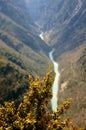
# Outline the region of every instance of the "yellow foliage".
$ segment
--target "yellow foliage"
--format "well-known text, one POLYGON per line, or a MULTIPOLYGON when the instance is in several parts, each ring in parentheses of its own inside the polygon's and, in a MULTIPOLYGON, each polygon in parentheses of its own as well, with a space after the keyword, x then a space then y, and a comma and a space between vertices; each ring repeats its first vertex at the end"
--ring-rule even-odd
POLYGON ((52 96, 51 88, 53 83, 54 77, 54 73, 53 75, 51 71, 49 71, 46 75, 42 81, 40 78, 41 77, 36 77, 36 79, 33 79, 31 75, 29 75, 30 87, 30 88, 24 97, 23 101, 16 109, 14 102, 5 102, 3 106, 1 104, 0 109, 0 130, 78 130, 73 124, 70 119, 67 119, 63 120, 60 118, 62 114, 66 112, 67 108, 68 110, 70 105, 71 99, 67 99, 67 101, 63 103, 64 104, 59 107, 58 106, 57 112, 53 113, 51 109, 50 108, 50 99, 52 96))

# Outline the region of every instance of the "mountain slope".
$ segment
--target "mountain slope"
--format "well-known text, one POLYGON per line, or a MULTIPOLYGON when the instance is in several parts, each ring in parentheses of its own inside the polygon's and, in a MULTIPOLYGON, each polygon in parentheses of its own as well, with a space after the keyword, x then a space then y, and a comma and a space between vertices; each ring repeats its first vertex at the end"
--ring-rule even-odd
POLYGON ((29 86, 28 77, 24 70, 21 69, 17 67, 12 63, 7 60, 3 55, 3 58, 0 54, 0 104, 4 102, 2 101, 14 100, 18 105, 18 101, 19 102, 21 101, 24 94, 28 88, 29 86))
POLYGON ((85 127, 86 129, 86 115, 85 117, 86 109, 86 102, 85 104, 86 97, 86 93, 85 95, 86 89, 86 78, 85 80, 86 74, 86 0, 38 0, 33 0, 28 3, 30 4, 29 9, 32 13, 34 17, 33 19, 41 29, 44 33, 44 40, 55 49, 54 56, 55 60, 59 63, 60 79, 59 88, 59 105, 64 100, 69 97, 72 97, 73 101, 72 105, 71 106, 71 111, 69 111, 68 115, 72 115, 71 116, 76 123, 81 127, 85 127), (33 4, 36 2, 37 4, 34 8, 33 4))
POLYGON ((21 101, 24 94, 28 88, 29 86, 28 79, 28 74, 37 75, 37 74, 43 76, 46 68, 47 68, 48 60, 45 55, 44 57, 43 54, 40 54, 40 55, 36 53, 27 46, 24 46, 20 52, 19 52, 12 48, 7 45, 1 39, 0 42, 0 103, 7 100, 15 100, 17 104, 20 101, 20 99, 21 101), (29 54, 28 52, 29 50, 29 54))
POLYGON ((59 48, 56 50, 58 51, 58 55, 59 55, 63 52, 70 50, 71 50, 86 42, 86 34, 85 36, 86 32, 86 23, 85 25, 86 21, 86 17, 85 13, 86 13, 85 9, 86 1, 83 1, 82 4, 81 8, 79 9, 77 13, 74 14, 74 15, 70 20, 66 26, 63 30, 62 34, 59 36, 57 41, 58 41, 55 46, 55 47, 59 48), (59 53, 59 51, 61 47, 61 51, 59 53))
MULTIPOLYGON (((39 52, 40 48, 42 50, 43 48, 43 51, 48 49, 48 48, 42 40, 38 37, 36 37, 38 36, 34 34, 36 34, 36 29, 34 24, 32 23, 31 22, 31 18, 27 15, 29 15, 27 8, 25 8, 23 7, 22 9, 23 4, 20 8, 20 6, 18 6, 18 2, 14 1, 16 2, 11 1, 7 2, 3 2, 3 0, 1 4, 0 16, 1 18, 0 23, 1 27, 0 25, 1 30, 3 30, 9 33, 13 36, 15 37, 29 46, 34 50, 36 48, 39 52)), ((24 1, 23 3, 25 3, 24 1)))
POLYGON ((53 0, 38 0, 34 1, 34 0, 29 2, 30 5, 29 10, 33 12, 32 13, 34 17, 34 21, 36 21, 36 22, 44 32, 44 37, 45 41, 52 45, 55 49, 56 47, 56 52, 55 57, 56 57, 67 51, 75 48, 84 43, 85 43, 86 39, 86 5, 86 1, 84 0, 65 0, 67 1, 61 0, 54 0, 54 3, 53 0), (38 4, 34 7, 33 5, 36 1, 37 3, 38 4))
POLYGON ((8 1, 0 1, 0 103, 7 100, 14 100, 17 102, 19 102, 21 100, 24 93, 27 89, 29 85, 28 80, 28 74, 37 75, 43 76, 48 68, 50 63, 50 62, 46 54, 47 53, 49 49, 48 45, 44 44, 46 43, 40 39, 37 35, 37 28, 33 22, 32 21, 29 15, 29 12, 26 5, 26 1, 20 0, 21 1, 14 0, 16 1, 10 0, 8 1))
MULTIPOLYGON (((36 28, 34 23, 33 25, 31 18, 29 17, 29 13, 26 6, 26 2, 21 0, 20 2, 9 0, 8 2, 4 1, 1 1, 0 8, 0 37, 1 41, 2 41, 10 48, 11 48, 21 55, 21 54, 25 56, 30 62, 29 64, 33 64, 33 67, 32 66, 31 69, 35 70, 37 70, 37 68, 35 68, 38 66, 39 69, 38 70, 41 69, 41 67, 38 62, 39 60, 44 63, 42 66, 43 67, 44 64, 48 66, 47 62, 48 60, 48 58, 43 54, 47 52, 49 48, 36 34, 36 28), (32 57, 30 57, 28 56, 32 54, 32 57), (36 64, 37 64, 36 67, 35 65, 36 64), (34 58, 32 58, 33 56, 34 58), (34 59, 34 61, 32 60, 34 59)), ((28 68, 29 66, 29 70, 30 69, 29 65, 28 68)))
POLYGON ((18 96, 20 101, 22 94, 23 96, 23 91, 26 91, 28 84, 28 78, 27 74, 37 75, 38 74, 43 76, 45 72, 49 66, 50 62, 47 56, 51 48, 56 48, 54 55, 56 61, 60 64, 59 69, 61 74, 60 78, 59 99, 59 104, 68 97, 73 97, 73 103, 71 107, 72 112, 71 110, 68 115, 72 115, 73 120, 76 121, 79 126, 85 126, 85 119, 86 117, 84 113, 86 113, 85 103, 86 79, 85 81, 86 73, 86 14, 86 0, 30 0, 32 1, 24 0, 16 1, 11 0, 7 1, 5 0, 0 2, 0 60, 0 72, 1 70, 0 79, 0 89, 1 93, 0 98, 0 103, 4 100, 13 100, 18 98, 18 96), (47 43, 51 45, 51 47, 46 44, 38 36, 41 30, 44 32, 44 39, 47 43), (4 91, 6 91, 6 96, 4 92, 4 91), (20 83, 22 79, 22 83, 20 83))
POLYGON ((71 108, 68 114, 69 115, 70 113, 71 118, 76 122, 78 126, 83 127, 83 126, 86 127, 86 123, 85 121, 86 117, 85 112, 86 114, 86 101, 85 103, 86 95, 86 77, 85 79, 86 75, 86 45, 84 44, 82 45, 76 49, 72 51, 65 54, 59 58, 59 68, 60 72, 61 76, 60 74, 59 92, 59 103, 62 103, 66 98, 71 97, 73 101, 72 102, 71 108))

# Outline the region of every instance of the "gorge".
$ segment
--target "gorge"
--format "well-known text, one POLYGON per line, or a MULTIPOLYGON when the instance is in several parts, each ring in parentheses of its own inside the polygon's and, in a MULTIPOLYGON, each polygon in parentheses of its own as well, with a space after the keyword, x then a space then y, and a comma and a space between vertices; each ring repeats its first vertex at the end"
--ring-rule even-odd
MULTIPOLYGON (((58 69, 58 63, 54 61, 53 52, 54 54, 55 49, 53 48, 49 53, 49 57, 53 65, 53 69, 55 73, 55 78, 52 88, 52 94, 51 105, 53 112, 56 112, 57 111, 58 101, 58 95, 59 81, 59 74, 60 76, 58 69)), ((43 40, 44 40, 43 37, 43 32, 38 36, 43 40)))
POLYGON ((15 102, 19 102, 23 96, 25 91, 27 91, 29 85, 28 82, 28 73, 34 76, 39 75, 41 79, 45 74, 49 67, 52 61, 56 75, 59 80, 59 94, 58 91, 58 87, 56 87, 55 94, 54 92, 55 86, 52 86, 53 96, 54 94, 52 101, 51 99, 51 103, 54 107, 53 101, 55 98, 55 110, 52 106, 53 111, 56 111, 56 107, 63 103, 67 98, 72 98, 73 100, 71 107, 68 114, 73 120, 75 122, 80 126, 86 126, 86 77, 86 20, 86 0, 53 0, 24 0, 26 1, 20 0, 21 1, 15 0, 16 1, 8 0, 10 1, 5 0, 1 0, 0 3, 0 103, 6 101, 10 100, 14 100, 15 102), (59 64, 59 72, 58 73, 58 62, 59 64), (60 72, 60 79, 59 77, 59 73, 60 72))

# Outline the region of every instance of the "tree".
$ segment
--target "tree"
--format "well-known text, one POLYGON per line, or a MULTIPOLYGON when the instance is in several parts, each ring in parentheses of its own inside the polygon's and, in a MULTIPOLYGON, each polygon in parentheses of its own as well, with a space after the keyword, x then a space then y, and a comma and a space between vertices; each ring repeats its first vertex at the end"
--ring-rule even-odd
POLYGON ((77 129, 69 119, 62 120, 61 115, 66 112, 70 105, 71 99, 69 99, 65 102, 61 106, 57 108, 57 112, 53 113, 50 107, 50 99, 52 96, 51 88, 54 80, 54 75, 49 69, 49 71, 43 79, 42 81, 39 77, 36 77, 36 79, 32 79, 34 78, 30 75, 29 74, 30 87, 25 96, 24 97, 23 102, 16 108, 14 102, 5 102, 3 106, 2 104, 0 107, 0 130, 77 130, 77 129))

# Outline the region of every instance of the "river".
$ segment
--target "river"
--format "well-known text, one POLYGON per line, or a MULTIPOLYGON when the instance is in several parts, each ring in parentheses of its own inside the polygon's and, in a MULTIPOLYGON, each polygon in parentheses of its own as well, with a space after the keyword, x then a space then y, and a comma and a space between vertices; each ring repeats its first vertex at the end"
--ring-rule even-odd
POLYGON ((53 50, 49 53, 49 57, 51 61, 53 64, 53 68, 56 75, 55 74, 55 78, 52 88, 52 96, 53 94, 51 101, 52 108, 53 112, 56 112, 57 111, 58 103, 58 95, 59 81, 59 77, 60 75, 58 69, 58 63, 54 61, 53 54, 55 50, 56 49, 51 49, 53 50))
POLYGON ((44 40, 43 36, 43 32, 41 32, 40 35, 39 35, 42 40, 44 40))
MULTIPOLYGON (((57 111, 58 103, 58 95, 59 81, 59 76, 60 76, 58 68, 58 63, 54 61, 53 54, 55 50, 54 47, 49 53, 49 57, 50 59, 53 64, 53 68, 56 75, 55 74, 55 78, 52 88, 52 95, 53 95, 51 100, 51 104, 53 112, 56 112, 57 111)), ((43 40, 43 32, 39 35, 42 40, 43 40)))

